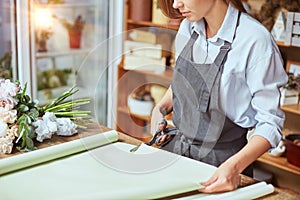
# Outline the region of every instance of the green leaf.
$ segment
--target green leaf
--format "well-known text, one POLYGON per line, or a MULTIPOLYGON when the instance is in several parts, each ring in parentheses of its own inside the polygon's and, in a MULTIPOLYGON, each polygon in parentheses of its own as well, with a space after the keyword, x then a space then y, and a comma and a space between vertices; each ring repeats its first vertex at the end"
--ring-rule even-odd
POLYGON ((80 90, 75 87, 77 86, 73 86, 73 87, 69 89, 69 90, 65 92, 55 99, 49 104, 43 107, 43 110, 46 110, 53 107, 54 106, 55 106, 59 104, 67 98, 71 96, 80 90))
POLYGON ((25 115, 26 117, 26 122, 28 125, 32 123, 32 121, 30 117, 31 116, 25 115))
POLYGON ((21 129, 20 126, 23 121, 24 121, 25 117, 24 115, 23 115, 19 117, 17 123, 18 121, 19 127, 19 131, 21 129))
POLYGON ((39 116, 39 112, 37 108, 31 108, 29 114, 29 115, 35 122, 37 120, 39 116))
POLYGON ((25 128, 22 129, 25 130, 20 132, 23 132, 22 137, 21 149, 22 147, 23 149, 26 145, 26 133, 25 128))
POLYGON ((33 102, 35 107, 37 107, 39 103, 39 102, 36 98, 33 102))
POLYGON ((33 127, 31 126, 26 127, 28 128, 27 138, 28 137, 32 139, 36 137, 35 131, 33 127))
POLYGON ((21 94, 21 99, 23 99, 27 89, 27 83, 26 83, 21 94))
POLYGON ((32 139, 28 137, 26 137, 26 148, 30 150, 34 150, 35 146, 34 147, 34 143, 32 139))
POLYGON ((29 95, 25 95, 25 102, 28 103, 30 102, 30 96, 29 95))
POLYGON ((28 111, 29 109, 29 107, 23 104, 22 103, 19 107, 19 111, 24 112, 28 111))

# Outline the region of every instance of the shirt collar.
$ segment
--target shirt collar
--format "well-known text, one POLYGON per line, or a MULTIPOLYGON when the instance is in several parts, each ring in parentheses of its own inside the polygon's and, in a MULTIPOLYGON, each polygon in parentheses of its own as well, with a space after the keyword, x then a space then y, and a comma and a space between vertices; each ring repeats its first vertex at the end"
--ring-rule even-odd
MULTIPOLYGON (((239 11, 235 8, 229 4, 224 20, 221 27, 215 36, 209 39, 211 42, 215 42, 219 39, 232 43, 235 33, 235 28, 237 25, 238 13, 239 11)), ((203 18, 198 21, 194 22, 192 22, 192 31, 194 30, 199 34, 205 36, 206 36, 204 19, 203 18)))

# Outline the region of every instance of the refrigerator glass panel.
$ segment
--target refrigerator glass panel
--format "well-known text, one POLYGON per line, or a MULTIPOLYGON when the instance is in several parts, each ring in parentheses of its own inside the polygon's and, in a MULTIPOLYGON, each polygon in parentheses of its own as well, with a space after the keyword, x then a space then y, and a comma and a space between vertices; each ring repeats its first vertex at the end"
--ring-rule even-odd
POLYGON ((17 70, 16 63, 16 48, 15 43, 16 45, 15 38, 16 38, 15 33, 15 9, 14 5, 11 0, 1 0, 0 3, 0 58, 0 76, 1 78, 10 79, 16 79, 17 70))
POLYGON ((84 110, 91 110, 94 121, 98 121, 102 124, 106 124, 107 108, 107 48, 106 41, 108 37, 108 0, 38 0, 31 0, 30 12, 31 16, 30 24, 31 30, 32 73, 33 80, 32 87, 34 96, 40 101, 40 105, 44 105, 50 102, 59 95, 76 84, 79 90, 73 97, 74 99, 83 98, 90 98, 92 102, 88 105, 81 108, 84 110))

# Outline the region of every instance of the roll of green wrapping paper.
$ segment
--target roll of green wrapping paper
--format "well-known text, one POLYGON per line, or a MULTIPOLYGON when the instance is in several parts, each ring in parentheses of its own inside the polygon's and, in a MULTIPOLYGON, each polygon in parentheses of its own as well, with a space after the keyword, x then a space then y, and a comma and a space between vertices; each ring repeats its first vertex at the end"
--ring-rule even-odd
MULTIPOLYGON (((134 145, 119 142, 116 142, 106 145, 49 162, 31 167, 1 176, 0 181, 0 199, 16 199, 45 200, 61 199, 65 200, 100 199, 157 199, 159 198, 174 199, 169 196, 199 190, 202 186, 199 184, 209 179, 215 171, 216 167, 146 145, 143 143, 135 153, 130 152, 134 145)), ((202 199, 219 199, 226 200, 253 199, 273 192, 273 186, 265 183, 261 183, 256 185, 250 186, 226 193, 212 194, 198 194, 189 198, 184 198, 181 200, 202 199)))
POLYGON ((103 133, 94 135, 64 143, 52 146, 34 151, 6 158, 0 159, 0 176, 4 174, 8 173, 28 167, 45 162, 59 158, 77 153, 91 149, 108 144, 114 142, 118 141, 118 133, 113 130, 103 133))

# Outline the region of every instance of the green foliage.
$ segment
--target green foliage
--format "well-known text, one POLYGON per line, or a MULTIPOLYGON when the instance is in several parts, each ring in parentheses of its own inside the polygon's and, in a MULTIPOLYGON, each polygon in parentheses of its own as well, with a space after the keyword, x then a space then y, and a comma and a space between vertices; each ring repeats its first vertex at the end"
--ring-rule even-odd
MULTIPOLYGON (((17 110, 17 115, 18 131, 20 136, 17 140, 17 148, 20 150, 27 151, 36 150, 33 140, 36 136, 32 123, 36 121, 40 118, 47 112, 53 112, 56 117, 65 117, 70 118, 73 120, 80 120, 89 118, 90 111, 82 111, 76 110, 81 106, 89 103, 91 99, 80 99, 68 102, 64 102, 67 98, 79 91, 75 86, 65 92, 55 99, 49 104, 43 107, 39 107, 36 101, 32 101, 31 97, 26 94, 27 85, 26 83, 24 89, 18 92, 15 98, 18 103, 16 108, 17 110)), ((17 85, 20 86, 20 82, 16 82, 17 85)))
POLYGON ((72 72, 72 70, 70 69, 50 69, 52 70, 42 71, 44 72, 38 71, 38 76, 40 77, 38 80, 38 90, 48 89, 50 88, 54 88, 67 85, 67 81, 69 77, 69 76, 72 72))

